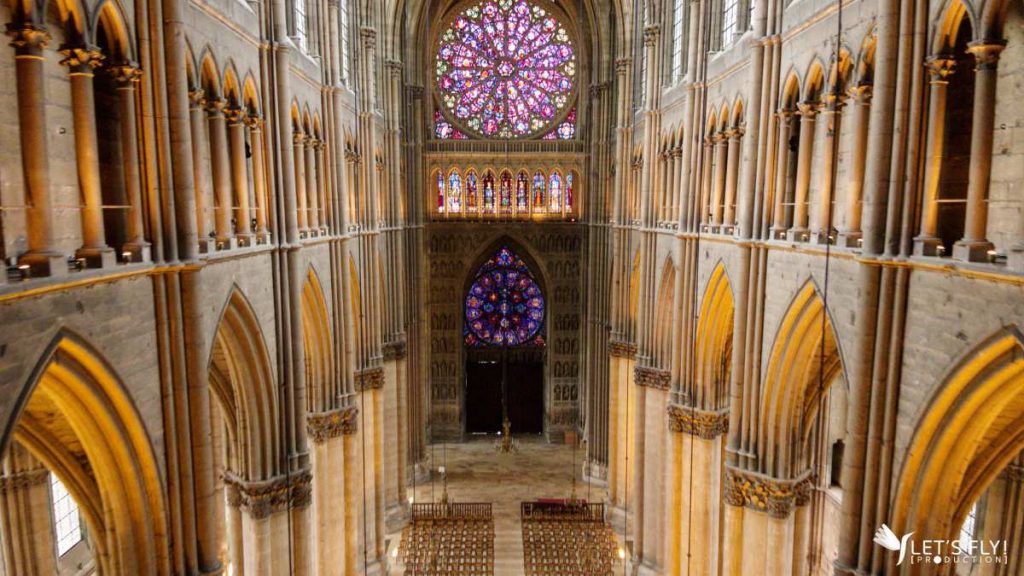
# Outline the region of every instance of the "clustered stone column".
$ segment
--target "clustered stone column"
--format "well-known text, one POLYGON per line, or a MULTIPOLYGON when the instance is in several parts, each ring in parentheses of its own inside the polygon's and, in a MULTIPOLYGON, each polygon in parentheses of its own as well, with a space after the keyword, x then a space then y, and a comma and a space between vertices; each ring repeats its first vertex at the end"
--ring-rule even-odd
POLYGON ((251 245, 253 238, 250 211, 250 200, 246 160, 245 122, 246 112, 241 106, 231 105, 226 108, 225 113, 227 125, 230 159, 230 167, 233 195, 232 202, 228 205, 233 209, 236 200, 238 206, 236 217, 236 237, 240 245, 251 245))
POLYGON ((982 40, 970 44, 968 49, 976 59, 970 162, 964 237, 953 246, 953 258, 966 261, 988 261, 989 251, 993 249, 993 244, 987 240, 987 205, 992 164, 997 77, 999 57, 1006 45, 1005 41, 998 42, 982 40))
POLYGON ((737 194, 737 185, 739 172, 741 148, 740 143, 745 130, 741 125, 727 130, 725 135, 728 140, 728 148, 726 166, 725 200, 722 233, 731 233, 736 223, 735 211, 737 194))
POLYGON ((773 218, 773 223, 771 229, 771 238, 776 239, 783 237, 787 228, 785 214, 786 210, 785 201, 789 181, 790 147, 791 134, 793 123, 794 111, 782 108, 778 113, 778 123, 777 166, 775 184, 773 218))
POLYGON ((947 56, 932 56, 926 62, 929 74, 929 98, 928 133, 926 142, 923 199, 920 230, 920 234, 914 241, 914 253, 918 255, 933 256, 940 255, 942 243, 938 236, 938 199, 945 140, 948 79, 955 70, 955 60, 947 56))
POLYGON ((20 263, 29 265, 33 274, 43 276, 58 276, 68 273, 67 260, 54 248, 53 213, 49 175, 49 159, 46 134, 45 101, 39 96, 45 93, 44 87, 43 52, 51 38, 43 25, 30 22, 7 23, 6 32, 12 39, 11 44, 15 49, 19 131, 24 185, 26 190, 28 251, 19 258, 20 263))
POLYGON ((3 554, 3 564, 8 575, 29 576, 47 576, 58 573, 56 550, 52 520, 49 478, 49 471, 24 448, 12 440, 3 459, 0 477, 0 542, 3 554))
POLYGON ((297 207, 297 217, 299 233, 302 238, 306 237, 309 231, 308 218, 307 185, 306 181, 305 168, 306 165, 304 148, 307 137, 303 133, 296 131, 293 136, 294 154, 295 187, 296 191, 297 207))
POLYGON ((788 240, 793 241, 802 241, 807 239, 808 231, 808 202, 816 120, 818 105, 812 102, 800 102, 798 106, 800 118, 800 131, 794 199, 793 215, 793 221, 788 233, 788 240))
POLYGON ((821 113, 825 124, 825 139, 823 145, 823 160, 821 170, 821 181, 818 199, 818 207, 813 234, 813 241, 818 244, 830 244, 834 239, 832 235, 832 214, 834 173, 838 162, 835 146, 836 141, 840 136, 843 102, 842 96, 830 95, 827 103, 821 113))
POLYGON ((839 234, 838 244, 847 247, 858 247, 862 236, 861 229, 862 206, 867 152, 867 145, 872 87, 869 83, 852 87, 849 92, 853 105, 852 125, 853 139, 851 146, 851 154, 846 201, 846 222, 839 234))
POLYGON ((236 240, 232 223, 232 191, 231 172, 229 163, 226 121, 224 110, 226 102, 221 98, 209 97, 206 102, 212 175, 215 204, 215 235, 218 249, 230 249, 236 247, 236 240))
POLYGON ((319 235, 320 226, 318 177, 318 173, 315 166, 315 161, 316 149, 319 144, 315 138, 311 137, 307 137, 304 144, 304 169, 306 182, 305 187, 308 205, 308 216, 307 220, 310 234, 314 236, 319 235))
POLYGON ((60 51, 65 57, 60 63, 68 67, 70 80, 73 112, 73 125, 79 186, 83 201, 81 222, 83 244, 76 255, 85 259, 90 267, 108 267, 116 263, 115 252, 106 244, 103 215, 103 202, 99 168, 99 151, 95 117, 95 108, 93 84, 94 69, 100 66, 104 57, 94 45, 63 46, 60 51))
POLYGON ((208 203, 211 196, 208 184, 210 178, 207 173, 205 159, 209 157, 207 153, 206 144, 207 123, 205 110, 206 106, 205 91, 200 88, 192 88, 189 92, 189 105, 192 153, 193 157, 193 173, 195 192, 195 204, 196 232, 202 252, 208 250, 208 236, 206 212, 209 208, 208 203))
POLYGON ((107 68, 114 81, 118 95, 118 100, 121 124, 120 128, 123 162, 125 195, 129 204, 126 222, 126 241, 123 248, 126 258, 133 262, 148 261, 150 257, 150 246, 144 236, 142 202, 136 115, 136 105, 137 87, 143 71, 133 62, 124 62, 107 68))
POLYGON ((265 167, 262 130, 263 120, 257 113, 250 111, 246 118, 246 122, 249 129, 249 138, 252 154, 251 158, 253 169, 253 183, 255 202, 255 214, 257 243, 266 243, 269 237, 268 224, 268 212, 270 208, 270 201, 268 197, 265 167))
POLYGON ((714 154, 716 155, 714 164, 713 187, 713 195, 711 211, 711 223, 715 232, 722 223, 723 211, 723 203, 727 174, 727 160, 729 141, 727 131, 723 130, 713 136, 714 144, 714 154))

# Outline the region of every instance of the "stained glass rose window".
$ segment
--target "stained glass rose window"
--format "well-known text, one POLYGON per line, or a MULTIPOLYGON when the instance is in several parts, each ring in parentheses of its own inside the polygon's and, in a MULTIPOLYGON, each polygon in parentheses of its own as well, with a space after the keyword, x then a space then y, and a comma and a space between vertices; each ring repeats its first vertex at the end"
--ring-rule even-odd
POLYGON ((465 340, 469 346, 501 346, 544 345, 542 332, 545 307, 545 300, 527 265, 507 247, 503 247, 481 267, 466 297, 465 306, 465 340))
POLYGON ((435 84, 443 113, 449 120, 471 132, 485 137, 510 138, 533 136, 553 129, 556 123, 565 119, 571 105, 577 74, 576 51, 567 29, 548 9, 526 0, 483 0, 464 9, 445 29, 439 39, 435 67, 435 84))

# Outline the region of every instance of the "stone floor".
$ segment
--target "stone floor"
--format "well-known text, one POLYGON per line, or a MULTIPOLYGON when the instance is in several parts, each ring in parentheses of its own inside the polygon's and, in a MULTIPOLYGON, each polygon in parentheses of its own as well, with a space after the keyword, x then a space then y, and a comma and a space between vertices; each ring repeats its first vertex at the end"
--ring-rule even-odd
MULTIPOLYGON (((517 437, 519 452, 512 454, 501 454, 494 451, 494 438, 490 437, 457 444, 435 445, 430 448, 433 458, 434 482, 416 486, 416 502, 440 501, 443 486, 436 472, 439 466, 446 466, 449 499, 456 502, 492 502, 495 519, 495 576, 520 576, 524 575, 522 534, 519 516, 520 502, 542 498, 567 498, 571 496, 573 472, 577 480, 576 497, 595 502, 607 501, 607 490, 594 486, 589 486, 582 478, 581 472, 584 449, 577 447, 575 467, 573 464, 573 451, 570 445, 549 444, 540 437, 517 437)), ((391 569, 391 575, 401 574, 397 569, 391 569)), ((391 536, 392 542, 397 542, 398 534, 391 536)))

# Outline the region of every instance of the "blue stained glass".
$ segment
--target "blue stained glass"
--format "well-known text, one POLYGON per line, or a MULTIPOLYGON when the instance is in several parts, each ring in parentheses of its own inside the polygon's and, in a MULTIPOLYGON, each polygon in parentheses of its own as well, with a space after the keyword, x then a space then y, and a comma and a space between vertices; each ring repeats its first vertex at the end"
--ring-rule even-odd
POLYGON ((545 299, 531 272, 525 262, 507 247, 502 247, 498 252, 482 265, 466 296, 465 305, 465 342, 471 346, 542 346, 544 342, 542 332, 545 308, 545 299))

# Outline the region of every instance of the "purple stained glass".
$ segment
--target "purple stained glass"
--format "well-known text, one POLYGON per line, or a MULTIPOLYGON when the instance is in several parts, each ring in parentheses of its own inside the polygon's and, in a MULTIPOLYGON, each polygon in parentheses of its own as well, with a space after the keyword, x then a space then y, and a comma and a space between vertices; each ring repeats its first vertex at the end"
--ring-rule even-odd
POLYGON ((465 134, 452 126, 452 124, 445 120, 440 111, 435 111, 434 115, 435 131, 435 137, 439 139, 443 139, 464 140, 468 139, 465 134))
POLYGON ((576 133, 576 109, 574 106, 570 111, 563 122, 560 123, 557 127, 546 134, 543 138, 545 140, 554 140, 558 139, 565 140, 570 140, 574 138, 576 133))
POLYGON ((544 344, 542 332, 545 308, 545 300, 527 265, 510 248, 502 247, 480 269, 466 297, 465 306, 465 343, 471 346, 519 346, 524 345, 539 346, 544 344))
MULTIPOLYGON (((463 10, 440 36, 435 65, 435 80, 441 105, 445 113, 471 132, 487 137, 514 138, 534 135, 550 129, 553 121, 570 106, 576 79, 576 52, 566 28, 546 9, 525 0, 482 0, 463 10)), ((441 124, 435 119, 439 139, 441 124)), ((442 119, 453 132, 456 128, 442 119)))

